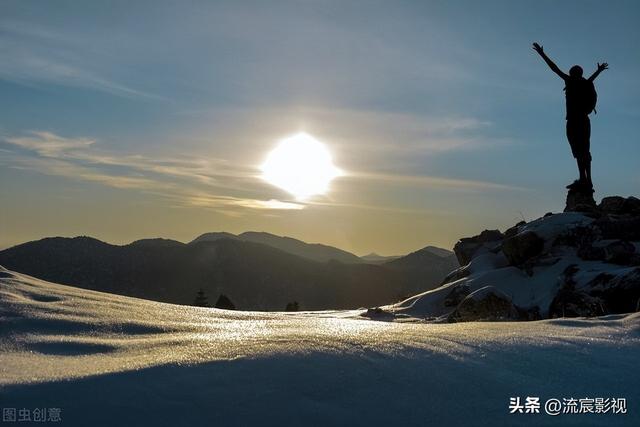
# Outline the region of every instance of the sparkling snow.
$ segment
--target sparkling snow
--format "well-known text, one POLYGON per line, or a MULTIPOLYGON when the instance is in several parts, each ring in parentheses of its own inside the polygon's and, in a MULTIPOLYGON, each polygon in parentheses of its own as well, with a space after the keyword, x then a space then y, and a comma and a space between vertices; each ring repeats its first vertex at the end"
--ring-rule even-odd
POLYGON ((592 319, 568 319, 521 323, 503 322, 489 323, 433 324, 421 322, 385 322, 362 319, 360 310, 290 313, 239 312, 171 305, 58 285, 0 269, 0 406, 20 408, 60 407, 63 425, 101 426, 114 425, 192 426, 201 425, 435 425, 640 425, 640 369, 640 314, 592 319), (623 397, 628 400, 629 414, 585 415, 508 414, 510 396, 550 398, 623 397))

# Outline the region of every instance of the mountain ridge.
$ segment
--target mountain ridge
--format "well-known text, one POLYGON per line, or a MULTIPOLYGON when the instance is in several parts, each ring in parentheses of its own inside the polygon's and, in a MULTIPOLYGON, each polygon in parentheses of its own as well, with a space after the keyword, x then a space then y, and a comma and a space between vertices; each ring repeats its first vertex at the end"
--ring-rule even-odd
POLYGON ((281 236, 266 232, 247 231, 236 235, 226 232, 215 232, 205 233, 195 238, 189 244, 207 240, 217 240, 223 238, 235 239, 265 244, 290 253, 320 262, 328 261, 332 259, 347 263, 359 263, 363 261, 353 253, 331 246, 319 243, 308 243, 301 240, 286 236, 281 236))
POLYGON ((191 303, 199 288, 203 288, 212 299, 225 292, 240 309, 282 310, 290 301, 298 301, 303 309, 356 308, 360 306, 377 305, 434 287, 457 265, 441 259, 434 261, 432 269, 407 265, 399 268, 363 263, 344 263, 333 260, 322 262, 311 260, 262 243, 223 238, 183 243, 167 239, 142 239, 126 245, 113 245, 85 235, 73 238, 53 237, 25 243, 0 251, 0 264, 8 268, 48 280, 84 288, 161 301, 185 304, 191 303))

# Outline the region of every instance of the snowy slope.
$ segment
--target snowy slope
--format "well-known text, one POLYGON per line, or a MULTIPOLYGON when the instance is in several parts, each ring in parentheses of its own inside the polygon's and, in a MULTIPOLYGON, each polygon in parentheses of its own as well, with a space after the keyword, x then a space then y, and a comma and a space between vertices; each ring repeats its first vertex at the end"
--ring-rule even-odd
MULTIPOLYGON (((520 265, 515 265, 508 260, 503 249, 506 239, 484 242, 474 251, 468 264, 451 273, 442 286, 409 298, 399 303, 383 307, 386 314, 404 317, 428 319, 446 322, 459 303, 447 303, 455 293, 465 291, 463 297, 481 289, 490 286, 507 299, 516 307, 534 313, 539 318, 557 317, 548 311, 561 290, 566 289, 570 280, 574 294, 588 296, 601 294, 605 291, 629 291, 625 293, 620 292, 613 302, 624 303, 631 308, 624 312, 632 311, 636 307, 638 282, 640 267, 636 265, 626 265, 595 258, 591 260, 582 256, 575 244, 566 244, 567 236, 586 235, 585 228, 594 223, 594 219, 580 213, 568 212, 545 216, 529 223, 515 226, 512 231, 516 238, 533 232, 541 241, 539 253, 520 265)), ((593 247, 610 244, 616 240, 596 239, 588 244, 593 247)), ((594 297, 600 308, 610 301, 594 297)), ((640 242, 630 242, 639 247, 640 242)))
POLYGON ((243 426, 250 425, 416 425, 452 426, 475 425, 640 425, 640 370, 636 367, 640 354, 640 314, 612 316, 589 320, 557 320, 518 322, 431 324, 418 322, 381 322, 363 319, 358 311, 289 313, 233 312, 158 303, 53 284, 0 269, 0 403, 2 407, 60 407, 63 425, 243 426), (572 397, 626 397, 630 411, 625 415, 582 415, 508 414, 509 396, 572 397))

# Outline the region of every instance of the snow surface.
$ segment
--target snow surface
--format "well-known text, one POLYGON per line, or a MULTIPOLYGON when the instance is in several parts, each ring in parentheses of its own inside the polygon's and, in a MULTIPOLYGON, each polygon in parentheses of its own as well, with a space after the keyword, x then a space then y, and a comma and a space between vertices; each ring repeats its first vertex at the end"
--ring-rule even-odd
POLYGON ((520 232, 532 231, 549 243, 558 235, 568 230, 568 229, 580 226, 586 226, 590 224, 595 220, 581 213, 573 212, 564 212, 545 216, 520 226, 518 230, 520 232))
POLYGON ((532 322, 436 324, 421 322, 379 322, 360 317, 362 310, 289 313, 238 312, 164 304, 59 285, 0 269, 0 407, 60 407, 63 425, 101 426, 120 425, 186 426, 341 425, 499 426, 504 425, 640 425, 640 369, 640 314, 611 316, 595 319, 562 319, 532 322), (517 396, 562 397, 626 397, 630 412, 625 415, 582 415, 508 414, 509 398, 517 396))

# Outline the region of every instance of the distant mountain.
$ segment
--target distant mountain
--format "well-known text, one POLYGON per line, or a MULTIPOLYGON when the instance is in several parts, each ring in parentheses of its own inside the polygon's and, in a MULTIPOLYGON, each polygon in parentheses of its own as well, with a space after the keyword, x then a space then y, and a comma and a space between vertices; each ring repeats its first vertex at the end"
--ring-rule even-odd
POLYGON ((459 264, 454 253, 448 256, 442 256, 434 253, 432 247, 427 247, 406 255, 380 265, 382 266, 402 272, 405 280, 409 283, 413 283, 417 284, 416 290, 422 285, 431 289, 433 287, 426 284, 425 277, 431 277, 445 275, 445 277, 453 270, 459 268, 459 264))
POLYGON ((234 234, 226 232, 208 232, 210 233, 205 233, 199 236, 189 243, 196 243, 206 241, 214 241, 225 238, 230 239, 238 239, 238 236, 234 234))
POLYGON ((385 266, 397 268, 408 268, 422 270, 427 266, 431 266, 431 268, 441 268, 439 269, 450 271, 459 267, 459 264, 455 255, 453 252, 446 254, 444 249, 429 246, 419 250, 384 263, 385 266))
POLYGON ((194 239, 191 243, 207 241, 214 241, 225 238, 263 244, 276 248, 288 253, 319 262, 324 262, 332 260, 339 261, 345 263, 362 263, 361 259, 355 255, 346 251, 331 246, 320 244, 311 244, 290 237, 278 236, 270 233, 249 231, 236 235, 225 232, 220 232, 206 233, 194 239))
MULTIPOLYGON (((51 281, 96 290, 172 303, 191 304, 201 287, 211 301, 215 301, 221 294, 226 294, 240 310, 283 310, 290 301, 299 301, 301 309, 353 308, 378 305, 436 287, 449 272, 445 259, 432 255, 424 260, 432 266, 399 260, 383 265, 344 263, 337 261, 320 262, 292 254, 268 245, 226 237, 205 239, 187 244, 167 239, 148 239, 121 246, 113 245, 88 237, 64 238, 48 238, 19 245, 0 252, 0 266, 51 281)), ((281 242, 289 240, 276 236, 264 238, 269 241, 281 242)), ((249 233, 247 238, 256 238, 256 233, 249 233)), ((307 245, 313 248, 324 245, 307 245)), ((335 253, 329 246, 328 253, 335 253)))
POLYGON ((400 256, 383 256, 379 255, 376 253, 372 252, 372 253, 362 256, 359 258, 364 262, 374 264, 379 264, 391 261, 395 259, 400 258, 400 256))
MULTIPOLYGON (((400 255, 394 256, 383 256, 373 252, 372 253, 359 257, 364 262, 372 264, 381 264, 390 262, 398 259, 405 258, 409 255, 401 256, 400 255)), ((437 256, 441 258, 455 258, 454 252, 449 250, 433 246, 427 246, 418 251, 413 253, 414 254, 423 251, 426 253, 430 253, 437 256)), ((416 258, 415 254, 410 259, 416 258)), ((457 263, 454 268, 458 267, 457 263)), ((432 260, 434 258, 429 258, 432 260)))
POLYGON ((422 249, 423 250, 424 250, 432 253, 439 256, 443 257, 447 257, 454 256, 454 252, 450 250, 445 249, 433 246, 428 246, 422 249))
POLYGON ((143 239, 135 241, 129 244, 129 246, 134 247, 162 247, 160 246, 169 247, 179 247, 184 245, 184 243, 175 240, 159 238, 153 238, 149 239, 143 239))

